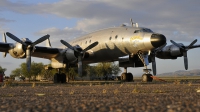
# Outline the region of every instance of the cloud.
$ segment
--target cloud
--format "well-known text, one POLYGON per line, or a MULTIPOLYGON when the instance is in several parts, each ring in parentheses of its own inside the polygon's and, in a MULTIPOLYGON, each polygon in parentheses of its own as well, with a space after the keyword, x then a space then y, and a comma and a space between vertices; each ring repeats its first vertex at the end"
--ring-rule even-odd
POLYGON ((176 1, 172 0, 164 1, 153 0, 150 2, 146 0, 127 0, 123 1, 119 0, 64 0, 52 3, 46 3, 30 4, 19 2, 15 3, 7 0, 2 0, 0 3, 0 11, 4 10, 8 10, 19 13, 24 14, 38 14, 42 15, 45 14, 49 14, 57 16, 63 18, 77 18, 78 20, 77 24, 75 27, 67 29, 50 28, 39 31, 41 33, 45 31, 51 32, 54 35, 60 38, 66 36, 73 36, 81 34, 87 32, 89 32, 107 27, 118 26, 125 22, 129 22, 129 18, 133 18, 134 21, 139 23, 139 26, 151 28, 156 32, 163 33, 168 39, 172 39, 180 41, 190 41, 195 38, 199 38, 200 32, 199 33, 200 25, 199 21, 200 17, 200 6, 199 8, 200 0, 188 1, 176 1), (71 34, 76 33, 77 30, 77 34, 71 34))
POLYGON ((5 23, 10 22, 14 22, 14 20, 4 19, 6 18, 0 18, 0 23, 5 23))
POLYGON ((1 34, 9 29, 10 28, 5 27, 5 24, 10 22, 14 22, 14 20, 11 20, 3 18, 0 17, 0 32, 1 34))
POLYGON ((54 46, 60 45, 60 40, 62 39, 66 41, 69 41, 75 38, 76 38, 81 35, 85 34, 84 32, 78 29, 74 28, 70 28, 66 27, 63 29, 59 29, 55 27, 50 28, 46 29, 45 29, 35 33, 37 35, 41 35, 50 34, 51 37, 50 38, 52 46, 56 45, 54 46))

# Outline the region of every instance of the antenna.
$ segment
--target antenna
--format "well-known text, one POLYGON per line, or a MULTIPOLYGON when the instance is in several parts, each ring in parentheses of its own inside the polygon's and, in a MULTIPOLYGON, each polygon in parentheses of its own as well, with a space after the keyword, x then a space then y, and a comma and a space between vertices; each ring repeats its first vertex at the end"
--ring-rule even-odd
POLYGON ((138 23, 133 23, 132 18, 130 18, 130 20, 133 28, 134 27, 139 27, 138 23))
POLYGON ((134 24, 131 17, 130 19, 132 26, 133 28, 134 26, 134 24))
POLYGON ((138 27, 139 27, 138 23, 135 23, 135 26, 138 27))

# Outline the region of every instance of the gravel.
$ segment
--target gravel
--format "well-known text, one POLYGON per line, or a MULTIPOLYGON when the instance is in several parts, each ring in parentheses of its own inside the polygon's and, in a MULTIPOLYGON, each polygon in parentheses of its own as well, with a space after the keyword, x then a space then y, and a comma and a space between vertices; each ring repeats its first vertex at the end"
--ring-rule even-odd
POLYGON ((197 90, 200 90, 200 84, 196 83, 196 84, 187 83, 189 84, 160 83, 124 83, 122 84, 87 85, 63 84, 37 85, 37 84, 33 87, 29 85, 5 86, 0 87, 0 112, 56 112, 54 111, 63 112, 157 112, 155 111, 162 112, 178 112, 176 111, 185 112, 200 112, 200 92, 197 90))

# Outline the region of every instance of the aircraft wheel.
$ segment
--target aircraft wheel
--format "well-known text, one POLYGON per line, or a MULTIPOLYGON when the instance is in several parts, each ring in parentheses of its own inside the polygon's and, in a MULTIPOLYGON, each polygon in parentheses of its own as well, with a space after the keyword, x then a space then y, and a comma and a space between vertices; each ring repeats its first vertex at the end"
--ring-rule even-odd
POLYGON ((61 75, 60 73, 61 79, 60 78, 61 82, 62 83, 66 83, 66 76, 63 72, 61 75))
POLYGON ((152 82, 153 78, 152 77, 151 78, 152 74, 143 74, 142 77, 142 82, 152 82))
POLYGON ((58 83, 60 78, 59 79, 59 74, 57 72, 54 76, 54 83, 58 83))
POLYGON ((132 73, 127 73, 127 79, 125 80, 129 81, 133 81, 133 77, 132 73))
POLYGON ((148 81, 151 82, 153 81, 152 74, 148 74, 148 81))
POLYGON ((121 75, 121 79, 122 81, 126 81, 127 79, 127 73, 122 73, 121 75))
POLYGON ((121 76, 121 80, 124 81, 133 81, 133 77, 132 73, 122 73, 121 76))

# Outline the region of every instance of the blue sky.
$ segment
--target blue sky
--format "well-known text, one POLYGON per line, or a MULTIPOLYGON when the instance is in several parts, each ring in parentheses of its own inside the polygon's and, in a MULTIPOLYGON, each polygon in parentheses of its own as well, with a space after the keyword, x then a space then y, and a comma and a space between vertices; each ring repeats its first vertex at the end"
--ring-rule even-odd
MULTIPOLYGON (((130 18, 133 18, 134 21, 139 23, 139 26, 146 27, 151 29, 155 32, 162 33, 167 37, 168 45, 172 44, 168 41, 171 40, 189 45, 194 39, 200 40, 200 21, 200 6, 199 8, 200 0, 194 0, 190 1, 186 0, 179 1, 169 0, 165 1, 155 0, 150 1, 146 0, 76 0, 14 0, 0 0, 0 33, 3 34, 3 32, 10 32, 20 38, 26 37, 33 41, 37 40, 37 39, 46 34, 50 34, 51 43, 53 47, 61 47, 60 41, 58 40, 62 39, 69 41, 81 35, 85 34, 101 29, 109 27, 119 26, 123 23, 130 24, 130 18)), ((164 60, 156 59, 157 63, 157 73, 173 72, 179 70, 184 70, 183 58, 182 57, 175 60, 164 60)), ((7 68, 6 75, 9 75, 11 71, 18 67, 21 63, 27 61, 24 59, 14 59, 8 54, 6 58, 0 58, 0 64, 3 68, 7 68)), ((199 69, 200 65, 200 61, 198 56, 200 55, 200 49, 196 49, 188 51, 189 65, 189 70, 195 69, 199 69)), ((142 74, 142 68, 135 69, 127 69, 134 74, 142 74)), ((41 62, 48 64, 50 60, 36 58, 32 58, 33 61, 37 62, 41 62)), ((15 42, 7 37, 8 43, 15 42)), ((45 43, 42 43, 41 46, 45 46, 45 43)), ((199 40, 196 44, 200 44, 199 40)), ((148 67, 151 68, 151 63, 148 67)))

